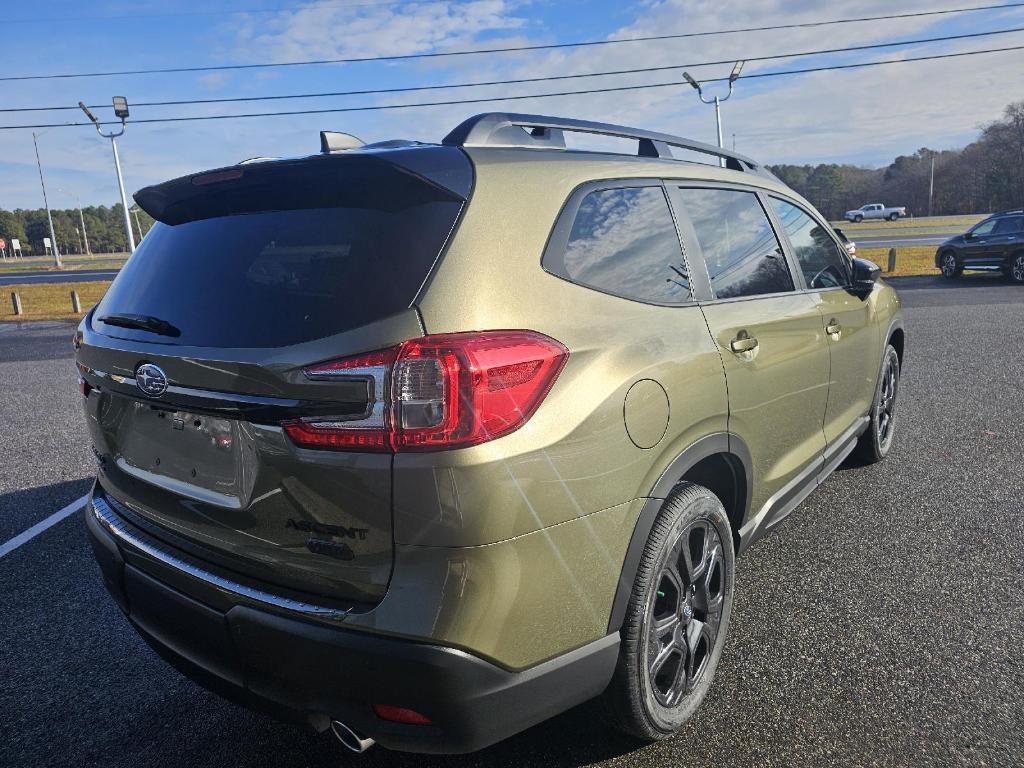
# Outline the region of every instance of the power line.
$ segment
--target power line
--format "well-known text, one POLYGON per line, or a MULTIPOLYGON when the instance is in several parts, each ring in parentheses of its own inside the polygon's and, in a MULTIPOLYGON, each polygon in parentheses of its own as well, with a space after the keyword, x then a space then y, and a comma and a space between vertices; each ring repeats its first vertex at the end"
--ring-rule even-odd
MULTIPOLYGON (((720 60, 594 72, 509 79, 387 88, 292 94, 133 102, 132 107, 173 106, 272 101, 360 95, 374 95, 543 82, 632 74, 701 67, 734 63, 736 57, 720 60)), ((744 58, 746 63, 754 62, 897 47, 1001 35, 1024 31, 1024 26, 991 31, 961 34, 901 41, 751 57, 744 58)), ((0 108, 0 113, 75 110, 80 108, 76 105, 0 108)), ((94 109, 108 108, 108 104, 88 105, 94 109)))
MULTIPOLYGON (((66 22, 139 20, 159 18, 176 18, 184 16, 199 16, 203 17, 275 13, 304 10, 317 10, 323 8, 349 9, 397 6, 414 6, 437 3, 442 0, 383 0, 379 2, 370 2, 363 0, 359 2, 331 3, 320 2, 315 5, 297 5, 229 10, 199 10, 158 13, 114 14, 105 14, 4 19, 3 24, 61 23, 66 22)), ((450 3, 459 5, 466 4, 470 0, 444 0, 450 3)))
MULTIPOLYGON (((214 115, 183 116, 132 120, 131 124, 166 123, 269 117, 380 111, 400 109, 461 105, 607 93, 684 86, 680 81, 665 82, 532 94, 397 104, 391 104, 334 108, 214 115)), ((878 66, 1024 50, 1024 45, 879 61, 815 67, 741 75, 741 80, 786 76, 809 73, 874 67, 878 66)), ((0 130, 31 129, 66 127, 91 126, 92 122, 67 122, 46 124, 2 125, 0 130)), ((701 83, 726 82, 729 77, 704 79, 701 83)), ((120 125, 119 121, 100 121, 101 125, 120 125)))
POLYGON ((560 49, 691 38, 730 34, 816 27, 860 22, 924 17, 991 10, 1024 7, 1024 1, 1004 4, 851 18, 765 26, 647 36, 606 40, 593 40, 569 43, 543 44, 407 54, 264 63, 201 66, 53 74, 1 76, 0 81, 17 81, 99 77, 243 70, 350 63, 397 61, 473 55, 560 49))

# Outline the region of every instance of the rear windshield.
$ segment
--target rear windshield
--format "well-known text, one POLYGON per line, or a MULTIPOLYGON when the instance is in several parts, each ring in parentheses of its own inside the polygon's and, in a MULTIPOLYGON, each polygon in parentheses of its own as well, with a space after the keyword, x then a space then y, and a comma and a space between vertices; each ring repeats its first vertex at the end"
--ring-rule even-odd
MULTIPOLYGON (((109 289, 93 315, 94 328, 108 335, 167 344, 214 347, 281 347, 320 338, 371 323, 409 307, 431 269, 459 215, 464 200, 413 175, 365 172, 318 182, 346 185, 348 193, 324 196, 322 187, 311 196, 319 204, 327 198, 336 206, 300 208, 294 194, 289 195, 289 209, 259 210, 259 195, 247 195, 243 211, 173 224, 156 223, 109 289), (141 315, 156 318, 180 331, 180 335, 161 335, 99 321, 109 315, 141 315)), ((225 196, 215 197, 217 213, 225 196)))

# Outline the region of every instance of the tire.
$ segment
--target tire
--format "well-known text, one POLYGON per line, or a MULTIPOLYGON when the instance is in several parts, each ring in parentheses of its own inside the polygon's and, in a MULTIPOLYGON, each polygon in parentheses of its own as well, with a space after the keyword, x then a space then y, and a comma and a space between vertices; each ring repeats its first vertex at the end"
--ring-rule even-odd
POLYGON ((895 349, 891 344, 886 347, 870 412, 870 422, 868 428, 860 437, 854 451, 854 455, 862 465, 874 464, 884 459, 890 451, 893 441, 895 426, 895 408, 898 399, 900 379, 900 361, 895 349))
POLYGON ((856 215, 852 218, 853 223, 859 223, 863 221, 863 216, 861 215, 856 215))
POLYGON ((1015 284, 1024 284, 1024 251, 1020 251, 1012 255, 1006 273, 1008 278, 1015 284))
POLYGON ((955 252, 951 251, 944 251, 940 258, 940 269, 944 277, 952 279, 961 276, 964 268, 957 258, 955 252))
POLYGON ((892 213, 887 217, 890 222, 895 222, 898 218, 898 214, 894 213, 892 213))
POLYGON ((653 525, 639 565, 622 628, 619 660, 611 682, 603 695, 604 707, 615 727, 645 742, 670 738, 697 710, 712 682, 728 629, 734 590, 735 557, 730 524, 720 500, 705 487, 683 482, 667 497, 653 525), (698 552, 701 561, 693 563, 698 552))

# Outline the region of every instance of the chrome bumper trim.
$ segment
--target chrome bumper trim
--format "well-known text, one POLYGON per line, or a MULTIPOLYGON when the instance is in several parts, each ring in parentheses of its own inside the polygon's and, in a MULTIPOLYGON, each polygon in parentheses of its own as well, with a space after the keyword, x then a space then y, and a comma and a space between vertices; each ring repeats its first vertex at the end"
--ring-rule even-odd
POLYGON ((142 531, 132 530, 103 499, 93 498, 90 502, 91 512, 103 528, 116 539, 167 565, 211 586, 235 596, 246 602, 308 617, 338 621, 344 619, 347 614, 346 610, 317 605, 265 592, 227 579, 207 570, 177 554, 173 554, 162 544, 142 531))

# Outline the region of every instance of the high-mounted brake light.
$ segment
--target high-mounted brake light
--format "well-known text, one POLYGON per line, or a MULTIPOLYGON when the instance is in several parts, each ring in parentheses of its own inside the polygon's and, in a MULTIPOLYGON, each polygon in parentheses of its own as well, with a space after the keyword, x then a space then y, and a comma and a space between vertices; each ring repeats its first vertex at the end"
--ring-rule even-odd
POLYGON ((370 406, 366 415, 354 420, 305 419, 286 422, 281 426, 299 447, 365 451, 422 451, 451 449, 476 445, 514 432, 529 420, 551 388, 570 354, 562 344, 540 333, 518 330, 462 333, 426 336, 390 349, 322 364, 304 370, 305 377, 318 380, 364 378, 368 381, 370 406))

